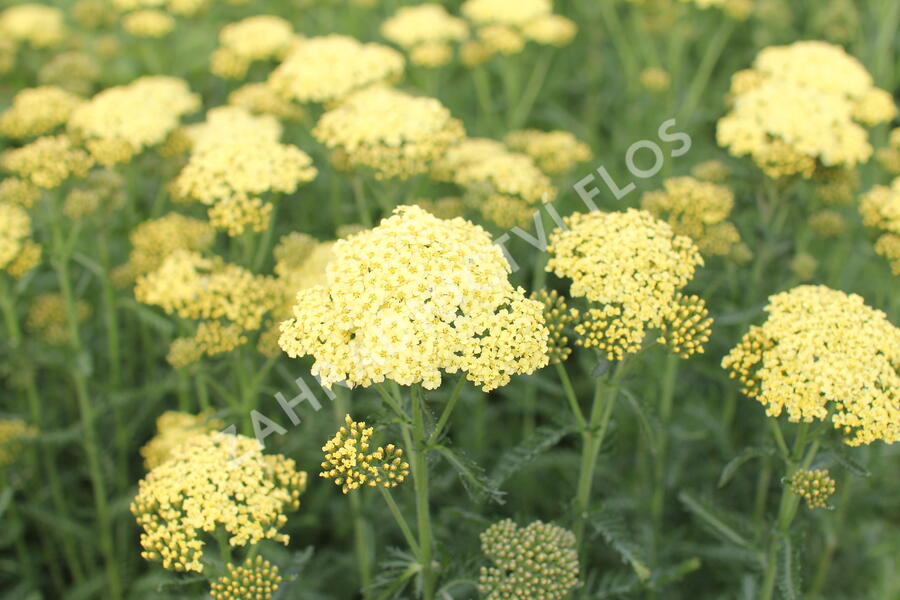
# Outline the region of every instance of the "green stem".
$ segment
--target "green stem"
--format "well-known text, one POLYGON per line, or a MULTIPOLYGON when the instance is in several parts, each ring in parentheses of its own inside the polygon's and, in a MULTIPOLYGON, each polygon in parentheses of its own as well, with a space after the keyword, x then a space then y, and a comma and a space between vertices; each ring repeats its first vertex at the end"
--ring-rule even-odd
POLYGON ((544 50, 541 54, 524 89, 520 95, 518 101, 510 112, 509 129, 518 129, 525 123, 544 84, 552 62, 553 56, 552 52, 544 50))
POLYGON ((554 365, 556 369, 572 412, 578 424, 580 430, 584 431, 588 427, 581 409, 571 381, 566 371, 564 363, 560 362, 554 365))
POLYGON ((10 348, 14 349, 18 347, 21 341, 21 334, 11 290, 5 275, 0 274, 0 310, 2 310, 5 325, 10 348))
POLYGON ((702 56, 678 114, 679 120, 692 118, 697 106, 705 92, 715 66, 722 54, 735 27, 735 21, 727 17, 722 17, 726 20, 720 25, 713 37, 706 46, 706 50, 702 56))
POLYGON ((453 411, 465 382, 465 376, 460 374, 434 430, 430 436, 427 442, 429 446, 433 445, 442 433, 453 411))
POLYGON ((593 401, 587 429, 582 434, 583 444, 575 502, 577 512, 575 530, 578 547, 582 547, 585 525, 587 519, 594 474, 600 449, 601 449, 611 416, 615 401, 617 380, 621 372, 621 362, 616 373, 610 379, 608 375, 597 379, 593 401))
POLYGON ((427 463, 428 448, 426 442, 424 420, 424 403, 420 386, 416 385, 412 389, 412 411, 413 415, 412 434, 412 444, 409 450, 411 454, 416 503, 417 523, 419 539, 419 560, 422 570, 422 587, 424 600, 434 600, 435 579, 432 564, 432 542, 431 523, 429 503, 429 483, 427 463))
POLYGON ((665 501, 666 474, 668 435, 668 428, 671 416, 675 385, 678 369, 678 356, 667 352, 663 369, 659 402, 659 414, 661 425, 657 451, 654 457, 654 484, 651 505, 651 515, 654 528, 654 539, 658 550, 661 533, 663 509, 665 501))
POLYGON ((370 207, 366 199, 362 181, 360 175, 353 175, 350 179, 354 197, 360 221, 367 229, 373 227, 373 219, 370 207))
POLYGON ((406 541, 413 553, 418 559, 420 552, 419 546, 407 522, 395 501, 389 489, 380 485, 378 488, 386 502, 392 515, 400 528, 406 541))

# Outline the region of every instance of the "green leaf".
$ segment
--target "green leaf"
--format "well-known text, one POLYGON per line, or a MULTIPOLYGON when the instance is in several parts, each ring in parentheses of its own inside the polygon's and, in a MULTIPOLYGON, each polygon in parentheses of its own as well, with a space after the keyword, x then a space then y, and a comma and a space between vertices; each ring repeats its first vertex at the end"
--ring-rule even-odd
POLYGON ((484 476, 484 470, 470 459, 460 452, 455 452, 445 445, 437 445, 433 447, 445 458, 458 473, 465 489, 473 500, 478 500, 485 497, 499 504, 504 504, 505 493, 494 486, 491 480, 484 476))
POLYGON ((575 431, 574 426, 569 425, 555 427, 549 426, 539 426, 531 436, 503 454, 494 468, 489 479, 490 484, 493 489, 497 489, 511 477, 537 457, 556 445, 567 435, 575 431))
POLYGON ((717 487, 722 488, 729 482, 740 467, 751 459, 772 455, 774 451, 770 448, 752 447, 746 448, 734 458, 726 464, 721 473, 718 482, 717 487))
POLYGON ((120 303, 122 308, 128 309, 134 313, 137 318, 145 323, 149 326, 166 335, 171 335, 175 329, 175 325, 170 321, 153 310, 145 306, 130 298, 123 298, 120 303))
POLYGON ((588 519, 597 532, 601 534, 608 544, 621 556, 624 561, 631 566, 641 581, 646 581, 651 574, 644 551, 628 530, 622 515, 607 509, 602 509, 592 513, 588 519))
POLYGON ((681 491, 677 496, 687 510, 693 514, 709 527, 716 536, 734 545, 747 549, 756 550, 743 534, 738 529, 752 529, 752 525, 746 522, 746 517, 729 513, 720 508, 699 500, 686 491, 681 491))
POLYGON ((644 402, 632 393, 629 389, 622 387, 619 391, 626 399, 638 418, 644 431, 648 444, 650 452, 655 456, 658 451, 658 433, 661 427, 658 419, 647 408, 644 402))
POLYGON ((865 467, 851 457, 842 442, 840 442, 829 445, 828 450, 820 456, 826 460, 831 459, 836 463, 846 469, 853 474, 860 477, 869 477, 871 474, 865 467))

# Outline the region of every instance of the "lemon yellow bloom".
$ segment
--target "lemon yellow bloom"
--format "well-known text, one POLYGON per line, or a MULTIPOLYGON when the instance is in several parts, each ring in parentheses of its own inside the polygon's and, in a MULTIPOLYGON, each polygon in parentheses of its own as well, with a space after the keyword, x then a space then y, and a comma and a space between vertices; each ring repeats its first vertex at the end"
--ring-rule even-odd
POLYGON ((166 411, 156 419, 156 435, 140 449, 140 453, 144 460, 145 469, 149 471, 166 461, 171 457, 173 450, 195 436, 205 434, 224 427, 224 423, 220 420, 211 418, 209 414, 204 413, 195 415, 189 413, 174 411, 166 411))
POLYGON ((365 422, 355 422, 349 415, 345 415, 345 425, 321 448, 325 455, 320 476, 334 481, 335 485, 341 486, 343 494, 365 487, 379 487, 392 488, 403 482, 409 473, 409 464, 403 460, 403 451, 392 444, 371 449, 369 443, 375 428, 367 427, 365 422))

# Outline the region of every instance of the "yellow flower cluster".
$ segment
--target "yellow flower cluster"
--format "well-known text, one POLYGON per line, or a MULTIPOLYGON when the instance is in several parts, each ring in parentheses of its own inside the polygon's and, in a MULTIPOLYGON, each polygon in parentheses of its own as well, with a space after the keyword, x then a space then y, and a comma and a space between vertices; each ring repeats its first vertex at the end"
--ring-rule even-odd
POLYGON ((228 97, 229 105, 243 108, 251 113, 258 115, 270 115, 280 120, 289 121, 302 121, 305 117, 305 111, 300 107, 286 100, 274 92, 271 87, 263 83, 248 83, 230 93, 228 97))
POLYGON ((122 19, 122 26, 128 33, 136 37, 151 38, 159 38, 163 37, 172 31, 175 25, 175 19, 169 14, 163 11, 152 9, 145 9, 126 14, 122 19))
POLYGON ((879 148, 876 152, 876 158, 884 169, 893 174, 900 174, 900 128, 894 128, 890 135, 888 147, 879 148))
POLYGON ((100 77, 100 65, 96 58, 89 54, 77 51, 67 51, 56 55, 41 67, 38 73, 38 82, 42 85, 59 87, 79 95, 89 95, 95 83, 100 77))
POLYGON ((731 90, 732 111, 718 122, 717 141, 736 156, 749 155, 767 175, 774 178, 799 174, 809 178, 819 166, 852 166, 867 161, 872 152, 864 127, 887 121, 895 116, 897 110, 889 93, 873 86, 872 78, 859 61, 837 46, 817 41, 801 41, 788 46, 771 46, 759 52, 752 69, 738 72, 733 76, 731 90))
POLYGON ((40 189, 31 183, 27 181, 14 177, 9 177, 0 181, 0 203, 9 203, 19 205, 28 208, 34 205, 40 198, 40 189))
POLYGON ((486 231, 462 219, 440 220, 417 206, 400 206, 376 228, 337 242, 334 247, 335 256, 326 269, 327 284, 298 292, 292 318, 282 323, 279 345, 291 357, 311 355, 316 359, 312 369, 325 387, 343 381, 363 387, 389 379, 403 385, 421 384, 430 390, 441 384, 441 372, 465 371, 469 380, 488 390, 507 384, 513 374, 530 373, 547 364, 547 332, 540 303, 526 298, 523 290, 514 288, 508 281, 509 265, 486 231))
POLYGON ((651 92, 656 93, 661 93, 667 91, 671 85, 671 75, 664 69, 657 67, 649 67, 640 72, 639 78, 642 87, 651 92))
POLYGON ((55 188, 71 177, 84 177, 93 165, 93 161, 90 155, 74 146, 68 136, 44 136, 20 148, 9 150, 0 155, 0 167, 42 188, 55 188))
POLYGON ((834 493, 836 489, 835 481, 830 477, 827 469, 806 470, 801 468, 790 478, 791 489, 793 493, 805 499, 810 509, 827 507, 827 501, 834 493))
POLYGON ((342 99, 350 93, 376 83, 397 81, 403 74, 405 63, 402 55, 389 47, 374 43, 362 43, 352 37, 335 34, 304 39, 296 43, 280 65, 270 75, 268 82, 278 93, 288 99, 304 102, 326 103, 342 99))
POLYGON ((409 473, 409 464, 403 460, 403 450, 391 444, 370 451, 370 440, 375 428, 367 427, 365 422, 356 422, 347 414, 345 420, 346 425, 341 427, 334 437, 323 446, 322 450, 325 454, 325 459, 321 464, 322 471, 319 476, 334 481, 335 485, 341 486, 343 494, 365 487, 379 487, 392 488, 403 482, 409 473))
POLYGON ((227 565, 228 574, 211 583, 210 594, 213 600, 271 600, 282 582, 282 578, 277 567, 258 555, 255 559, 249 558, 240 566, 236 567, 231 564, 227 565))
POLYGON ((140 453, 144 460, 145 469, 149 471, 170 459, 174 450, 195 436, 206 434, 224 427, 224 423, 220 420, 211 418, 207 412, 196 415, 171 410, 165 412, 156 419, 156 435, 140 449, 140 453))
POLYGON ((668 313, 660 328, 660 337, 657 339, 658 343, 668 346, 674 353, 682 358, 688 358, 694 354, 703 353, 703 345, 710 339, 712 320, 704 300, 695 295, 688 296, 680 293, 675 295, 675 304, 674 309, 668 313))
POLYGON ((179 250, 201 251, 210 247, 214 239, 214 229, 206 222, 173 212, 158 218, 146 221, 138 225, 129 235, 132 248, 127 262, 116 270, 115 277, 122 284, 133 281, 138 277, 149 273, 159 268, 168 256, 179 250))
POLYGON ((211 58, 211 72, 224 78, 235 79, 243 78, 253 61, 280 60, 291 47, 296 38, 291 24, 285 19, 272 15, 255 15, 223 27, 219 35, 219 46, 214 52, 211 58))
POLYGON ((513 150, 521 152, 531 157, 542 171, 549 175, 564 173, 572 169, 576 164, 589 160, 592 155, 590 148, 569 132, 563 131, 554 131, 548 132, 532 129, 509 132, 504 140, 507 146, 513 150))
POLYGON ((492 566, 480 568, 479 591, 486 600, 525 599, 564 600, 578 583, 579 568, 575 536, 572 532, 554 525, 536 521, 523 528, 518 528, 512 520, 507 519, 494 524, 480 535, 482 551, 492 561, 492 566))
POLYGON ((451 43, 464 41, 469 34, 468 25, 464 20, 449 14, 442 5, 427 2, 419 5, 402 7, 392 16, 381 24, 380 30, 383 37, 399 46, 408 52, 412 63, 427 67, 437 67, 450 62, 453 52, 451 43))
MULTIPOLYGON (((38 296, 34 299, 29 307, 26 323, 27 328, 49 344, 57 346, 67 345, 71 340, 71 331, 66 312, 66 305, 63 296, 57 293, 46 293, 38 296)), ((74 308, 76 321, 80 323, 86 321, 91 313, 90 305, 81 300, 76 300, 74 308)))
POLYGON ((552 14, 552 0, 466 0, 461 7, 462 14, 477 27, 477 39, 467 43, 468 48, 464 49, 463 58, 466 63, 472 65, 480 63, 497 53, 510 55, 521 52, 527 40, 546 45, 563 46, 569 44, 577 33, 577 27, 574 22, 560 15, 552 14))
POLYGON ((544 317, 549 334, 548 343, 548 354, 549 364, 558 364, 565 361, 571 354, 572 350, 569 346, 569 340, 565 333, 566 328, 574 325, 578 320, 580 315, 577 309, 569 308, 565 299, 555 289, 548 292, 544 288, 530 294, 531 299, 542 302, 544 317))
POLYGON ((191 438, 189 442, 172 450, 170 458, 153 469, 139 483, 138 492, 130 508, 143 532, 141 536, 142 556, 147 560, 160 561, 163 567, 170 570, 203 572, 203 533, 214 533, 220 526, 228 534, 230 546, 242 546, 270 538, 287 544, 288 536, 277 531, 286 521, 285 511, 299 508, 299 496, 306 488, 306 473, 296 470, 294 461, 279 455, 262 455, 260 443, 251 438, 214 432, 191 438))
POLYGON ((876 252, 888 260, 895 275, 900 275, 900 177, 894 179, 890 187, 884 186, 876 186, 860 198, 859 209, 865 225, 877 231, 878 238, 875 244, 876 252))
POLYGON ((0 420, 0 469, 6 468, 15 462, 22 451, 24 442, 36 436, 38 432, 37 429, 29 425, 19 418, 5 418, 0 420))
POLYGON ((407 178, 427 171, 432 161, 441 157, 449 147, 462 139, 465 134, 462 123, 452 117, 449 111, 437 99, 412 96, 392 88, 377 86, 350 95, 336 107, 322 115, 312 134, 329 149, 342 149, 351 165, 372 168, 377 178, 407 178))
POLYGON ((690 237, 704 254, 715 255, 728 255, 734 245, 740 242, 740 236, 735 226, 726 220, 731 213, 734 203, 734 195, 728 187, 685 176, 665 179, 663 183, 664 189, 644 193, 641 200, 641 208, 656 217, 666 221, 676 234, 690 237))
POLYGON ((646 211, 629 209, 624 212, 576 213, 564 219, 565 229, 555 229, 550 236, 548 271, 572 280, 571 294, 604 306, 586 311, 576 329, 581 345, 600 348, 611 359, 618 359, 640 348, 647 329, 662 328, 666 322, 679 323, 679 311, 684 309, 678 293, 692 278, 696 267, 704 264, 699 250, 688 237, 675 234, 668 224, 655 218, 646 211))
POLYGON ((200 320, 225 320, 238 326, 244 331, 258 330, 265 315, 272 309, 275 298, 272 278, 259 275, 255 275, 242 267, 224 262, 218 258, 205 258, 197 252, 180 249, 170 254, 156 270, 138 277, 134 291, 136 300, 145 304, 158 306, 169 314, 177 314, 180 318, 200 320))
POLYGON ((295 146, 278 142, 282 128, 272 116, 256 117, 237 107, 227 107, 216 112, 211 120, 189 132, 194 140, 192 153, 187 163, 169 188, 177 199, 197 201, 207 206, 211 224, 233 236, 241 235, 245 230, 262 231, 268 226, 273 205, 260 197, 268 193, 291 194, 302 184, 310 181, 318 175, 310 157, 295 146))
POLYGON ((112 0, 113 6, 120 11, 124 12, 146 8, 159 8, 164 7, 167 11, 177 15, 188 16, 192 16, 208 6, 211 0, 112 0))
POLYGON ((76 108, 72 113, 68 124, 70 134, 85 145, 98 162, 107 166, 129 160, 144 149, 162 143, 168 134, 178 126, 181 117, 198 109, 200 105, 199 96, 190 92, 185 80, 167 76, 144 76, 126 85, 107 88, 76 108))
POLYGON ((4 270, 15 278, 19 278, 36 265, 41 255, 41 246, 31 240, 31 220, 26 210, 19 205, 6 202, 0 202, 0 269, 4 270))
POLYGON ((17 93, 13 99, 12 106, 0 115, 0 135, 16 139, 28 138, 46 134, 65 123, 76 106, 82 102, 81 98, 61 88, 53 86, 44 86, 33 88, 26 88, 17 93))
POLYGON ((770 297, 766 311, 770 314, 764 325, 752 327, 737 346, 723 359, 722 366, 742 384, 743 393, 765 405, 767 415, 777 418, 785 409, 791 422, 830 419, 836 429, 844 430, 847 444, 854 446, 880 440, 890 443, 900 440, 900 330, 888 321, 885 314, 865 305, 863 298, 820 286, 801 286, 770 297))
POLYGON ((512 152, 498 141, 482 138, 469 138, 450 148, 446 154, 432 164, 431 177, 438 181, 452 182, 466 189, 470 201, 476 204, 486 218, 505 228, 527 223, 536 209, 543 203, 549 203, 555 199, 557 191, 549 179, 538 167, 532 158, 524 154, 512 152))
POLYGON ((453 196, 449 196, 435 199, 427 198, 420 198, 415 200, 414 204, 421 207, 436 217, 443 219, 450 219, 465 215, 465 204, 461 198, 453 196))
POLYGON ((835 210, 829 209, 825 209, 812 215, 809 220, 809 226, 816 234, 823 238, 827 238, 838 237, 844 234, 847 228, 847 221, 841 213, 835 210))
POLYGON ((690 171, 691 175, 697 179, 714 183, 723 183, 728 179, 730 172, 727 166, 721 161, 717 159, 710 159, 697 164, 690 171))
POLYGON ((32 3, 26 3, 10 7, 0 12, 0 37, 5 37, 15 41, 27 43, 37 48, 47 48, 59 45, 65 37, 66 32, 62 10, 55 7, 32 3))
POLYGON ((814 193, 825 205, 834 206, 851 205, 857 196, 860 182, 859 171, 854 168, 825 168, 817 170, 814 179, 814 193))

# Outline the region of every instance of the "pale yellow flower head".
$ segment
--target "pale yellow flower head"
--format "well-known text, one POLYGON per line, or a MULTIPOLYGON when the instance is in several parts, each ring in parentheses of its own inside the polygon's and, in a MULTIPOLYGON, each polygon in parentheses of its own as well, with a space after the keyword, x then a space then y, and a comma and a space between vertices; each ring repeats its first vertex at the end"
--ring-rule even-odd
POLYGON ((230 93, 228 97, 229 105, 243 108, 256 115, 268 115, 284 121, 302 121, 306 114, 302 108, 294 104, 275 93, 273 89, 264 83, 248 83, 230 93))
POLYGON ((392 48, 376 43, 362 43, 352 37, 333 34, 298 41, 282 62, 269 77, 269 85, 285 98, 302 102, 326 103, 341 99, 352 92, 376 83, 396 81, 402 76, 405 64, 403 56, 392 48))
POLYGON ((156 435, 140 449, 140 453, 144 460, 145 469, 149 471, 171 458, 173 450, 195 436, 206 434, 224 427, 224 423, 220 420, 211 418, 207 412, 196 415, 171 410, 165 412, 156 419, 156 435))
POLYGON ((29 209, 32 205, 39 200, 41 192, 39 188, 30 182, 14 177, 7 177, 0 181, 0 203, 9 203, 19 205, 29 209))
POLYGON ((59 45, 65 39, 66 31, 64 23, 63 13, 59 8, 33 3, 26 3, 10 7, 0 13, 0 37, 7 37, 20 42, 24 42, 38 48, 45 48, 59 45))
POLYGON ((117 272, 117 279, 121 282, 132 282, 136 277, 147 274, 159 268, 168 256, 179 250, 201 251, 210 247, 214 240, 214 230, 207 222, 173 212, 158 218, 143 222, 130 232, 129 237, 132 247, 128 261, 117 272))
POLYGON ((572 133, 565 131, 552 131, 548 132, 532 129, 509 132, 504 140, 507 146, 512 149, 530 156, 544 173, 553 175, 567 172, 579 163, 589 160, 592 155, 590 148, 584 143, 578 140, 572 133))
POLYGON ((165 10, 174 14, 184 16, 193 16, 209 5, 210 0, 112 0, 113 5, 122 12, 143 9, 156 9, 165 10))
POLYGON ((374 87, 350 95, 340 105, 324 114, 313 131, 313 135, 329 149, 339 148, 344 151, 351 165, 367 167, 374 170, 377 178, 406 178, 426 172, 431 162, 443 156, 447 149, 464 137, 463 125, 435 98, 416 97, 388 87, 374 87))
POLYGON ((367 487, 379 487, 392 488, 403 482, 409 473, 409 464, 403 460, 403 450, 392 444, 371 448, 369 444, 375 428, 367 427, 365 422, 355 422, 349 415, 345 415, 345 425, 323 446, 324 460, 321 464, 320 476, 332 480, 346 495, 349 491, 367 487))
POLYGON ((196 110, 201 105, 199 96, 191 92, 184 80, 167 76, 144 76, 126 85, 108 88, 74 110, 69 121, 69 133, 83 142, 99 162, 109 165, 130 160, 132 156, 147 148, 162 143, 168 134, 178 126, 181 117, 196 110))
POLYGON ((740 242, 740 236, 734 225, 726 220, 731 213, 734 203, 734 193, 726 186, 698 180, 692 177, 667 178, 663 183, 665 189, 643 193, 641 207, 656 217, 666 221, 676 234, 688 236, 694 241, 702 253, 712 255, 728 255, 735 244, 740 242))
POLYGON ((864 225, 876 231, 878 237, 875 244, 876 252, 888 260, 895 275, 900 275, 900 176, 893 181, 892 186, 876 186, 860 198, 859 211, 862 216, 864 225))
MULTIPOLYGON (((555 229, 550 236, 548 271, 571 280, 571 296, 584 297, 600 306, 591 308, 582 315, 581 321, 575 328, 580 345, 597 348, 613 361, 638 351, 649 329, 687 331, 682 327, 691 314, 700 314, 705 319, 704 308, 695 303, 686 305, 680 291, 692 279, 696 267, 703 264, 699 250, 688 237, 676 234, 667 223, 657 220, 649 212, 630 209, 624 212, 606 212, 578 213, 564 219, 565 229, 555 229)), ((661 337, 679 353, 689 346, 682 336, 666 334, 661 337)), ((702 343, 702 333, 692 337, 702 343)))
POLYGON ((409 52, 413 63, 428 66, 438 66, 449 61, 452 56, 451 44, 463 41, 469 35, 469 28, 464 20, 450 15, 443 6, 433 3, 424 3, 419 5, 402 7, 391 17, 382 23, 380 29, 382 36, 409 52))
POLYGON ((12 106, 0 115, 0 135, 17 139, 33 137, 47 134, 66 122, 71 112, 82 102, 81 98, 63 89, 53 86, 44 86, 33 88, 27 88, 18 92, 13 99, 12 106))
POLYGON ((204 534, 213 534, 218 528, 225 531, 231 546, 254 544, 264 539, 272 539, 286 544, 289 536, 277 532, 287 521, 286 512, 299 508, 299 496, 306 488, 306 473, 296 470, 294 461, 279 455, 263 455, 259 441, 243 436, 211 433, 193 437, 186 443, 172 450, 170 458, 153 469, 139 483, 138 492, 130 508, 141 530, 142 556, 147 560, 162 562, 163 567, 170 570, 203 572, 204 534))
POLYGON ((900 438, 900 330, 888 321, 884 313, 864 305, 863 297, 809 284, 772 296, 766 310, 769 315, 763 326, 753 326, 735 348, 724 358, 722 365, 732 377, 740 381, 744 393, 764 405, 768 416, 777 417, 786 411, 790 422, 830 420, 836 429, 843 431, 846 443, 853 446, 880 440, 891 444, 900 438))
POLYGON ((41 188, 55 188, 71 177, 84 177, 93 165, 93 160, 89 154, 75 147, 66 135, 41 137, 26 145, 0 154, 0 167, 41 188))
MULTIPOLYGON (((36 297, 29 306, 26 321, 26 328, 51 345, 62 346, 71 342, 71 331, 66 311, 66 304, 62 295, 58 293, 45 293, 36 297)), ((79 299, 74 302, 75 319, 79 323, 86 321, 91 315, 91 307, 84 301, 79 299)))
POLYGON ((98 60, 91 54, 79 51, 65 51, 56 55, 41 67, 38 73, 38 82, 44 86, 56 86, 78 95, 89 95, 101 74, 101 67, 98 60))
POLYGON ((560 47, 565 46, 572 42, 577 33, 577 26, 575 22, 568 18, 561 15, 551 14, 537 17, 524 25, 522 32, 525 38, 540 44, 560 47))
POLYGON ((255 15, 223 27, 219 35, 219 46, 212 55, 211 68, 213 73, 223 77, 237 79, 243 77, 252 62, 257 61, 281 59, 296 39, 291 23, 281 17, 270 15, 255 15))
POLYGON ((136 37, 149 38, 159 38, 163 37, 172 31, 175 25, 175 19, 169 14, 159 10, 149 9, 145 9, 126 14, 122 19, 122 26, 128 33, 136 37))
POLYGON ((552 14, 552 0, 467 0, 462 5, 461 12, 466 18, 479 25, 500 24, 523 27, 533 20, 552 14))
POLYGON ((717 142, 736 156, 750 156, 767 175, 773 178, 798 174, 809 178, 818 167, 852 167, 868 160, 872 153, 865 127, 889 120, 897 113, 889 94, 873 86, 872 78, 859 61, 845 52, 841 47, 818 41, 801 41, 790 45, 765 48, 757 56, 752 69, 735 73, 730 96, 731 112, 718 121, 717 142))
POLYGON ((420 383, 429 390, 441 385, 441 370, 451 373, 464 370, 469 380, 488 390, 507 384, 513 374, 530 373, 547 363, 547 336, 540 303, 526 298, 523 290, 514 288, 507 279, 510 269, 499 247, 492 244, 486 231, 462 219, 440 220, 417 206, 400 206, 376 228, 337 242, 334 247, 335 258, 326 267, 327 285, 302 290, 297 296, 292 319, 282 322, 280 346, 291 357, 311 355, 316 359, 312 370, 326 387, 343 380, 352 385, 368 386, 389 379, 405 386, 420 383))
POLYGON ((25 243, 31 237, 31 220, 27 212, 22 206, 6 202, 0 202, 0 269, 4 269, 9 264, 13 262, 22 251, 25 243))
POLYGON ((431 176, 438 181, 453 182, 465 189, 470 199, 487 219, 502 227, 510 227, 527 223, 534 212, 543 204, 551 202, 556 198, 557 190, 531 157, 523 153, 512 152, 499 142, 482 138, 469 138, 450 148, 444 156, 432 165, 431 176))

